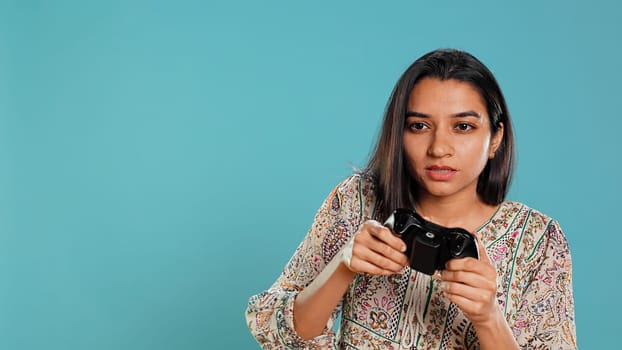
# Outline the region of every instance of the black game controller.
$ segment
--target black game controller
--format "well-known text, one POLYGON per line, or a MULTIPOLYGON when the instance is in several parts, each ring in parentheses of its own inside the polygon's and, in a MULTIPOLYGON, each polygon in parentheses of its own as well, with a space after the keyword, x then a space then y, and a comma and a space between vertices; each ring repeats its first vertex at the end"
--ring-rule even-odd
POLYGON ((431 275, 437 270, 443 270, 447 261, 456 258, 473 257, 479 260, 479 253, 476 238, 463 228, 448 228, 435 224, 424 219, 414 211, 407 209, 396 209, 389 217, 384 224, 406 243, 407 249, 405 253, 409 257, 410 267, 425 274, 431 275))

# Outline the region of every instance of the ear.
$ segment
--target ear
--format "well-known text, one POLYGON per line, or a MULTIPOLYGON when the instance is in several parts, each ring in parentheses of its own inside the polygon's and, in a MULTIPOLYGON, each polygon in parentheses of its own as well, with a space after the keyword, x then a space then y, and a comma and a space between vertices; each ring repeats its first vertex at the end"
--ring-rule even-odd
POLYGON ((503 140, 504 134, 504 127, 503 123, 499 123, 499 125, 498 129, 492 137, 491 140, 489 151, 489 159, 491 159, 495 157, 495 152, 497 151, 501 144, 503 140))

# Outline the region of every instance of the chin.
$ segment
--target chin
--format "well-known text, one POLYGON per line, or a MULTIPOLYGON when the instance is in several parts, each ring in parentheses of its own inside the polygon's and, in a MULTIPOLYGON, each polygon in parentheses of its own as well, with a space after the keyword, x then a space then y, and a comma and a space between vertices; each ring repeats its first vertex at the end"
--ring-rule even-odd
POLYGON ((449 197, 455 194, 454 192, 444 191, 434 191, 424 190, 422 194, 423 196, 436 197, 438 198, 449 197))
POLYGON ((452 188, 447 188, 450 186, 426 186, 425 188, 424 186, 422 193, 424 196, 428 196, 440 198, 444 198, 453 196, 458 194, 461 192, 460 189, 452 188))

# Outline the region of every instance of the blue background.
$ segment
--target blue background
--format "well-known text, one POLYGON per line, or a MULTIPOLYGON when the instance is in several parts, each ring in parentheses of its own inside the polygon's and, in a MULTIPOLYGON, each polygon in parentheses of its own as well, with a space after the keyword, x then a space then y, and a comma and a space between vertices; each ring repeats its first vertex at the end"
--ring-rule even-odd
POLYGON ((621 129, 620 98, 622 76, 621 7, 614 1, 527 1, 502 4, 497 1, 290 2, 118 1, 1 1, 0 14, 0 349, 257 349, 245 325, 244 312, 248 297, 270 286, 306 232, 319 205, 334 186, 351 172, 351 166, 364 166, 375 139, 386 100, 398 76, 417 57, 440 46, 469 50, 491 68, 504 90, 514 120, 518 145, 518 167, 510 198, 524 202, 560 220, 573 252, 576 313, 579 346, 588 350, 619 345, 620 322, 619 221, 621 129))

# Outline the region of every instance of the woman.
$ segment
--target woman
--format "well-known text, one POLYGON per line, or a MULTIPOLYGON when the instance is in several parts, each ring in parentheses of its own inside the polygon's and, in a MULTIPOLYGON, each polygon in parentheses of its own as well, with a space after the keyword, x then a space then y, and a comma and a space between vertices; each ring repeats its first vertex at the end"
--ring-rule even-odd
POLYGON ((576 349, 570 250, 558 223, 547 216, 520 203, 505 200, 512 172, 514 145, 510 116, 502 93, 493 75, 479 60, 467 53, 455 50, 437 50, 425 55, 413 63, 400 78, 390 98, 376 149, 366 169, 347 178, 332 191, 318 211, 311 229, 273 286, 250 299, 246 316, 251 331, 264 349, 550 349, 576 349), (427 220, 446 227, 462 227, 477 236, 480 258, 450 259, 444 268, 432 277, 410 269, 405 243, 381 223, 397 208, 410 208, 427 220), (339 314, 342 322, 336 335, 332 328, 339 314))

